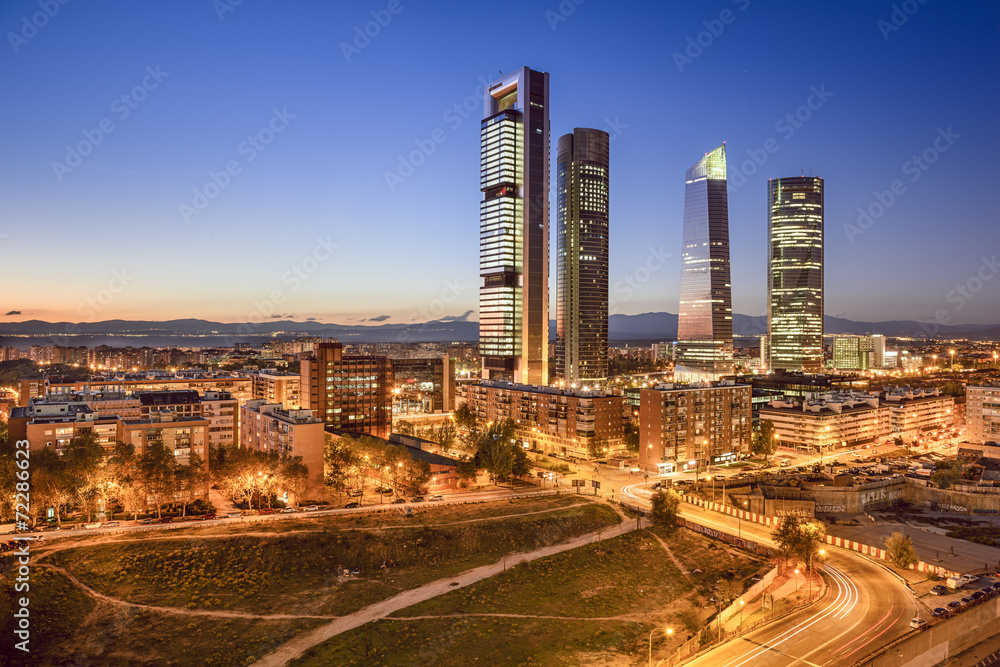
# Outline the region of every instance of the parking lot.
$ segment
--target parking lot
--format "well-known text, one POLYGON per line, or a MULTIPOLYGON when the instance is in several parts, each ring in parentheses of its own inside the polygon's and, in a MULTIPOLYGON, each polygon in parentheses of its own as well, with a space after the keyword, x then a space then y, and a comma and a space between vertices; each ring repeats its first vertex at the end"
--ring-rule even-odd
POLYGON ((922 594, 918 594, 919 599, 930 609, 932 618, 950 618, 990 599, 1000 596, 1000 577, 995 576, 978 576, 978 580, 967 584, 959 589, 948 589, 944 580, 937 582, 930 582, 920 587, 926 590, 922 594))

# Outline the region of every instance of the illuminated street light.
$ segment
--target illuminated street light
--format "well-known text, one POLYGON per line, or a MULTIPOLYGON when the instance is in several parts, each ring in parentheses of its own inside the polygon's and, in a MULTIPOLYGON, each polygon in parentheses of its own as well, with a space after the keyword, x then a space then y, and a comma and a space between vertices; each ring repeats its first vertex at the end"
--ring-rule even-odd
MULTIPOLYGON (((649 633, 649 658, 648 663, 650 667, 652 666, 652 637, 656 630, 660 629, 662 628, 656 627, 649 633)), ((664 633, 669 637, 673 634, 673 629, 668 627, 669 628, 663 628, 664 633)))

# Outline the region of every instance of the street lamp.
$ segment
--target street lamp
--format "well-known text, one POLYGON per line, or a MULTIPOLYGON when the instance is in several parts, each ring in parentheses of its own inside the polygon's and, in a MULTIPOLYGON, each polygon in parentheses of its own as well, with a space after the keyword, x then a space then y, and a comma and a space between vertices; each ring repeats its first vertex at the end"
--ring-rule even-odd
MULTIPOLYGON (((812 567, 812 559, 815 554, 811 552, 809 560, 809 598, 811 601, 811 587, 813 570, 812 567)), ((821 556, 825 555, 825 550, 821 549, 820 548, 819 553, 821 556)))
POLYGON ((950 370, 952 370, 953 372, 954 366, 954 357, 956 350, 952 348, 949 352, 949 353, 951 357, 950 366, 950 370))
MULTIPOLYGON (((652 667, 652 636, 659 627, 654 627, 649 636, 649 654, 648 663, 649 667, 652 667)), ((673 633, 673 628, 663 628, 663 630, 668 637, 673 633)))

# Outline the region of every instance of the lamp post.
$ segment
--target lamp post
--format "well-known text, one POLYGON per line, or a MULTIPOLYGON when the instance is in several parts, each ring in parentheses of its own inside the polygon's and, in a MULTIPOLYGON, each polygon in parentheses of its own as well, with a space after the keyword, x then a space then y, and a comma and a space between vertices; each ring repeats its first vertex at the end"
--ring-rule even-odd
POLYGON ((954 371, 954 356, 956 352, 955 348, 948 351, 950 352, 949 353, 951 358, 950 363, 950 371, 954 371))
POLYGON ((798 589, 800 585, 800 580, 799 582, 798 576, 800 572, 798 568, 794 569, 794 573, 796 576, 796 586, 795 591, 797 592, 798 589))
MULTIPOLYGON (((812 568, 812 559, 815 554, 811 552, 809 560, 809 598, 811 601, 811 589, 813 569, 812 568)), ((821 549, 820 548, 819 553, 821 556, 825 555, 825 550, 821 549)))
MULTIPOLYGON (((656 630, 661 629, 662 628, 655 627, 649 634, 649 654, 648 663, 649 667, 652 667, 652 637, 656 630)), ((667 636, 672 635, 674 629, 670 628, 663 628, 663 630, 667 636)))

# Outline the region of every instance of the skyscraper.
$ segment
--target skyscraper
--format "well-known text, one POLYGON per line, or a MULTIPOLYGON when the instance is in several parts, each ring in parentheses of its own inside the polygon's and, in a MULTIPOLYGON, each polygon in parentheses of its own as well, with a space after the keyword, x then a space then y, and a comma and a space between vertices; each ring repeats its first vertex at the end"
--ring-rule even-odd
POLYGON ((607 379, 608 371, 609 184, 609 134, 603 131, 576 127, 573 132, 559 138, 557 152, 557 239, 556 374, 566 383, 607 379))
POLYGON ((685 204, 683 230, 677 353, 675 377, 680 380, 712 380, 733 373, 732 305, 731 296, 727 186, 725 143, 695 163, 686 173, 685 204))
POLYGON ((770 179, 768 186, 768 268, 767 305, 769 348, 768 369, 820 373, 823 367, 824 268, 824 181, 817 176, 770 179))
POLYGON ((480 349, 483 378, 541 385, 548 384, 548 227, 549 151, 548 74, 523 67, 491 84, 484 93, 484 118, 481 125, 481 153, 480 272, 483 282, 480 291, 480 349))

